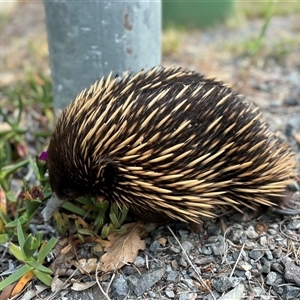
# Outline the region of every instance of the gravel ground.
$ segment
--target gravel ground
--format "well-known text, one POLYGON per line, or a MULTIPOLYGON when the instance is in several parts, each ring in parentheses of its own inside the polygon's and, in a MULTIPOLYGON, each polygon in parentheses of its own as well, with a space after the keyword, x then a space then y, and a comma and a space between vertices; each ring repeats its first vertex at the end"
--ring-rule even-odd
MULTIPOLYGON (((196 234, 183 224, 171 224, 170 228, 163 226, 151 231, 146 240, 147 247, 145 251, 141 251, 133 264, 124 267, 116 274, 102 275, 101 282, 104 291, 109 288, 109 299, 265 299, 300 299, 300 262, 298 258, 300 249, 300 219, 296 216, 279 216, 263 211, 257 214, 246 211, 242 214, 229 211, 226 215, 214 220, 204 220, 201 232, 196 234)), ((211 77, 215 77, 229 85, 260 107, 265 119, 281 138, 287 141, 295 151, 299 169, 300 149, 300 61, 299 16, 273 17, 264 38, 262 50, 256 55, 249 55, 254 38, 258 36, 263 24, 262 20, 241 23, 237 26, 222 26, 200 31, 180 33, 180 44, 168 50, 163 57, 163 65, 167 66, 172 64, 196 70, 211 77)), ((41 3, 26 2, 18 4, 17 9, 2 25, 6 34, 1 37, 0 60, 0 86, 12 84, 17 80, 21 80, 25 69, 36 68, 48 72, 47 49, 43 8, 41 3)), ((45 299, 107 299, 96 284, 86 292, 79 292, 71 289, 71 282, 53 298, 44 298, 52 293, 47 290, 38 295, 45 299)), ((78 248, 77 257, 89 257, 91 245, 86 244, 78 248)), ((33 282, 28 288, 29 292, 44 288, 37 282, 33 282)), ((25 299, 41 299, 32 296, 25 299)), ((299 190, 294 196, 299 198, 299 190)))

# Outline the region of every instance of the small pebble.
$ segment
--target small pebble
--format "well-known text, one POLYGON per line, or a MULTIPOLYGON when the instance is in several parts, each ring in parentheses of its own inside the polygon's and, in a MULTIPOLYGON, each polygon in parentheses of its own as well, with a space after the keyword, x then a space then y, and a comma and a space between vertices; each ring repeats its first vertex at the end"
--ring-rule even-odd
POLYGON ((246 234, 248 238, 253 239, 257 238, 259 236, 255 230, 253 226, 249 226, 247 230, 246 229, 246 234))
POLYGON ((137 256, 133 264, 137 267, 139 268, 140 267, 144 267, 145 265, 145 259, 143 257, 139 256, 137 256))
POLYGON ((212 285, 217 291, 221 293, 225 292, 230 288, 232 287, 232 282, 230 278, 226 277, 223 277, 213 280, 212 285))
POLYGON ((259 259, 263 256, 263 252, 260 250, 256 250, 254 249, 249 252, 249 257, 255 260, 255 261, 259 259))
POLYGON ((172 281, 172 282, 176 280, 178 277, 179 273, 176 271, 173 271, 169 272, 169 273, 167 277, 167 281, 172 281))
POLYGON ((166 290, 165 292, 167 297, 170 298, 174 298, 175 296, 174 292, 172 291, 166 290))
POLYGON ((267 285, 271 285, 275 282, 277 275, 275 272, 271 271, 266 277, 266 283, 267 285))
POLYGON ((154 240, 151 244, 149 249, 151 253, 155 253, 153 254, 157 253, 157 252, 161 246, 161 244, 156 240, 154 240))

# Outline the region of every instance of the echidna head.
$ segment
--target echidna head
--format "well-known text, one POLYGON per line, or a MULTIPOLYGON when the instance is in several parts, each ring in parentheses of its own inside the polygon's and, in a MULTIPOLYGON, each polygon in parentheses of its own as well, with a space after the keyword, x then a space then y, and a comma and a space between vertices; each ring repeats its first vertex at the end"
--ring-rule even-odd
POLYGON ((116 180, 115 168, 110 164, 103 166, 100 178, 95 179, 93 170, 88 174, 86 174, 85 178, 80 175, 83 180, 78 181, 78 173, 75 167, 72 172, 69 172, 66 163, 59 159, 55 159, 56 151, 54 156, 50 152, 47 161, 49 176, 49 180, 53 193, 45 208, 42 212, 42 214, 44 221, 49 220, 57 209, 62 206, 64 202, 83 196, 105 196, 109 195, 115 180, 116 180))
POLYGON ((60 151, 52 151, 49 148, 47 163, 49 175, 49 179, 52 190, 61 200, 70 200, 82 196, 100 196, 104 195, 108 196, 116 179, 116 172, 113 164, 104 162, 101 164, 88 168, 86 163, 82 162, 86 167, 82 167, 78 162, 72 161, 62 155, 60 151))

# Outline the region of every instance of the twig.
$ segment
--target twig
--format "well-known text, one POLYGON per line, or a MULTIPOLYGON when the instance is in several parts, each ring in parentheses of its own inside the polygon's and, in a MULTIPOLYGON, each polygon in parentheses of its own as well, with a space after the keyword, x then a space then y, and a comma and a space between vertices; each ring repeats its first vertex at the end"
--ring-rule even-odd
POLYGON ((243 248, 244 250, 245 243, 245 241, 242 246, 236 261, 229 277, 231 279, 234 272, 239 261, 242 254, 243 248))
POLYGON ((104 290, 101 285, 101 284, 97 275, 99 270, 100 264, 100 263, 97 264, 96 273, 96 281, 100 290, 107 300, 111 300, 108 294, 108 290, 110 286, 112 281, 114 278, 114 276, 112 276, 112 278, 110 282, 106 291, 106 293, 104 290))
POLYGON ((214 295, 211 290, 202 278, 200 274, 193 264, 188 255, 186 251, 182 246, 182 245, 174 233, 168 225, 167 227, 179 245, 182 250, 183 253, 188 262, 193 269, 197 275, 201 283, 209 292, 214 300, 216 300, 215 296, 214 295))
POLYGON ((76 269, 58 289, 44 300, 50 300, 54 299, 54 298, 62 289, 66 287, 68 283, 72 278, 74 275, 78 270, 79 269, 76 269))

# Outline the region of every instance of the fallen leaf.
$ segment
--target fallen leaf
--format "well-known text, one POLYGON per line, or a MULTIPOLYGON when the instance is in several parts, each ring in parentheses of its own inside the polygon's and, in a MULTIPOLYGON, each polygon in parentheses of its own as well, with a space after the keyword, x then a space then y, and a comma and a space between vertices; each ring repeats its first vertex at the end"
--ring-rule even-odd
POLYGON ((71 288, 72 290, 77 291, 81 291, 86 290, 95 285, 96 283, 96 281, 84 282, 85 283, 76 281, 75 282, 71 281, 73 282, 73 286, 71 288))
POLYGON ((164 248, 166 246, 167 240, 168 239, 162 237, 158 239, 158 241, 164 248))
POLYGON ((58 276, 59 275, 55 275, 51 283, 51 290, 52 292, 56 292, 60 291, 69 287, 71 283, 69 282, 65 282, 59 279, 58 276))
POLYGON ((76 261, 75 265, 79 270, 82 274, 91 274, 92 272, 94 273, 96 271, 98 262, 96 258, 92 258, 88 259, 80 259, 77 264, 77 262, 76 261))
POLYGON ((119 269, 127 263, 133 263, 138 254, 138 250, 144 250, 146 246, 145 240, 141 240, 141 237, 144 232, 144 228, 143 224, 139 223, 130 223, 124 225, 126 228, 126 232, 122 234, 113 233, 108 236, 109 241, 111 242, 111 246, 105 248, 106 253, 101 257, 101 264, 100 270, 105 272, 112 271, 119 269))
POLYGON ((17 283, 14 283, 8 286, 3 289, 0 295, 0 300, 6 300, 10 298, 11 296, 11 294, 16 284, 17 283))
POLYGON ((11 294, 11 296, 14 296, 20 293, 24 288, 29 281, 34 277, 34 273, 31 271, 28 272, 22 276, 15 286, 11 294))

